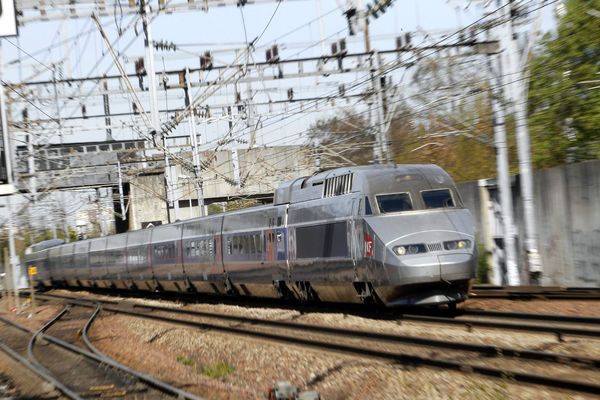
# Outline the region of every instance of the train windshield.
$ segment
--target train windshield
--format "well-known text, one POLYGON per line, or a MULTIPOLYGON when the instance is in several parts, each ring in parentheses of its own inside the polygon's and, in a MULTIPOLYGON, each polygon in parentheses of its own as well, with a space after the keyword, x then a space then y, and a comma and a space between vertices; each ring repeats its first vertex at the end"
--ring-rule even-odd
POLYGON ((381 213, 392 213, 397 212, 408 211, 413 210, 412 202, 409 193, 397 193, 393 194, 380 195, 376 196, 379 209, 381 213))
POLYGON ((448 208, 455 207, 455 204, 449 189, 440 189, 438 190, 431 190, 422 192, 422 196, 424 204, 427 209, 438 208, 448 208))

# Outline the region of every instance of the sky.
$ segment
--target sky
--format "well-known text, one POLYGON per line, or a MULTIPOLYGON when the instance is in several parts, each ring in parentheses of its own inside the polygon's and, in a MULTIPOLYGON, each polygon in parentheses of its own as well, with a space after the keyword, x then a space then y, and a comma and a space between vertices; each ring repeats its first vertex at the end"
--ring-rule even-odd
MULTIPOLYGON (((246 43, 255 40, 256 61, 263 61, 266 48, 275 44, 279 45, 282 58, 321 56, 322 46, 318 43, 323 38, 325 54, 329 54, 331 42, 344 38, 348 41, 349 52, 364 51, 363 34, 349 36, 347 20, 343 13, 346 9, 346 2, 333 0, 289 0, 278 3, 274 1, 242 7, 215 7, 208 10, 158 14, 152 24, 154 41, 172 42, 179 46, 180 51, 155 51, 156 71, 198 67, 200 54, 208 50, 213 51, 216 63, 230 63, 246 43), (322 26, 317 17, 320 3, 322 26)), ((118 73, 96 27, 90 17, 44 22, 29 22, 19 28, 19 37, 1 40, 3 79, 12 83, 51 79, 53 65, 60 64, 62 69, 59 73, 66 77, 85 77, 118 73)), ((390 49, 395 47, 395 36, 415 31, 416 43, 431 43, 439 32, 454 32, 482 17, 483 1, 451 0, 395 0, 383 15, 370 21, 369 29, 374 49, 390 49)), ((299 109, 297 105, 284 106, 271 110, 265 106, 255 108, 254 120, 264 128, 258 132, 257 145, 278 145, 304 142, 307 128, 316 121, 353 108, 366 107, 361 102, 316 103, 319 107, 312 110, 299 109)), ((13 119, 20 119, 22 108, 27 107, 30 118, 53 118, 80 115, 80 104, 85 104, 89 114, 102 113, 102 103, 92 97, 98 90, 97 85, 79 89, 75 86, 60 89, 60 97, 71 96, 70 106, 57 106, 52 90, 22 91, 35 106, 23 102, 11 110, 13 119)), ((251 89, 256 92, 255 102, 284 99, 288 88, 293 86, 297 97, 322 96, 337 92, 339 83, 353 84, 369 75, 363 71, 352 74, 314 77, 279 82, 251 83, 251 89)), ((116 41, 119 31, 125 32, 115 46, 127 71, 134 72, 134 61, 144 55, 141 23, 133 24, 134 15, 121 15, 121 7, 109 7, 114 15, 101 18, 101 23, 111 41, 116 41)), ((64 141, 104 140, 103 119, 64 122, 64 141)), ((228 120, 216 118, 210 123, 197 122, 203 148, 212 149, 228 129, 228 120)), ((214 106, 214 114, 223 113, 218 104, 232 101, 234 93, 226 87, 203 103, 214 106)), ((165 95, 159 90, 159 108, 181 107, 184 101, 182 92, 165 95)), ((111 112, 131 110, 131 97, 119 93, 110 95, 111 112)), ((540 29, 544 32, 553 28, 553 6, 544 8, 540 29)), ((115 139, 130 139, 138 137, 137 129, 126 127, 115 131, 115 139)), ((44 135, 54 144, 60 140, 58 134, 45 131, 44 135)), ((145 109, 149 109, 149 98, 145 92, 139 97, 145 109)), ((141 124, 140 117, 130 117, 128 123, 133 126, 141 124)), ((401 79, 401 71, 395 71, 392 78, 396 83, 401 79)), ((239 125, 243 134, 250 131, 243 120, 239 125)), ((182 136, 188 132, 187 123, 178 128, 182 136)), ((192 95, 201 95, 204 89, 193 88, 192 95)), ((151 1, 152 10, 157 10, 157 1, 151 1)), ((46 123, 50 131, 56 129, 52 124, 46 123)), ((162 122, 172 115, 162 114, 162 122)), ((237 141, 229 146, 244 146, 237 141)), ((363 6, 374 1, 362 2, 363 6)), ((210 79, 208 74, 200 78, 210 79)))
MULTIPOLYGON (((348 40, 349 51, 364 51, 363 35, 348 36, 348 25, 343 13, 346 8, 344 1, 321 0, 322 29, 317 17, 317 2, 310 0, 288 0, 280 3, 272 2, 241 7, 214 7, 205 12, 201 11, 159 14, 152 23, 154 41, 165 41, 180 45, 181 52, 156 51, 156 71, 198 66, 200 54, 207 50, 213 51, 217 63, 229 63, 236 55, 231 49, 241 49, 245 42, 260 37, 256 44, 256 61, 262 61, 267 46, 278 43, 282 58, 316 56, 321 54, 322 48, 317 42, 324 36, 325 52, 329 54, 331 42, 344 38, 348 40)), ((52 79, 51 67, 63 60, 61 72, 64 77, 85 77, 117 72, 95 25, 89 17, 46 22, 29 22, 19 28, 19 37, 3 41, 4 80, 12 82, 52 79), (77 38, 64 45, 56 44, 73 37, 77 38), (15 62, 20 56, 22 63, 15 62)), ((451 0, 395 0, 383 15, 376 19, 371 19, 370 32, 374 49, 389 49, 395 47, 395 37, 409 31, 422 34, 457 30, 482 16, 482 2, 451 0)), ((141 24, 135 24, 131 30, 127 29, 134 17, 130 15, 122 16, 120 7, 114 7, 112 16, 101 18, 101 22, 111 40, 115 40, 120 29, 126 31, 114 49, 125 54, 121 59, 128 72, 134 72, 134 60, 144 55, 142 35, 134 37, 132 32, 141 32, 141 24), (134 44, 125 47, 131 39, 134 44)), ((269 91, 279 86, 281 93, 269 99, 280 98, 288 86, 297 86, 297 98, 304 90, 306 97, 329 93, 340 82, 353 82, 366 75, 357 73, 344 78, 336 77, 306 80, 269 85, 269 91)), ((79 106, 70 109, 58 110, 50 90, 45 92, 35 92, 30 95, 41 99, 37 109, 22 103, 19 107, 27 107, 30 118, 50 118, 79 115, 79 106)), ((295 121, 287 119, 286 130, 302 132, 314 120, 328 115, 332 110, 322 110, 312 118, 295 121)), ((213 143, 227 129, 225 121, 210 127, 205 126, 204 143, 213 143)), ((64 141, 102 140, 103 129, 69 136, 64 141)), ((183 96, 180 92, 172 99, 159 92, 159 107, 165 108, 183 104, 183 96)), ((131 99, 126 96, 116 96, 110 99, 123 104, 111 107, 111 111, 131 109, 131 99)), ((277 137, 277 128, 259 134, 260 144, 268 144, 277 137)), ((232 99, 232 90, 226 90, 211 99, 219 104, 232 99)), ((101 103, 85 104, 89 114, 102 112, 101 103)), ((83 99, 89 92, 87 88, 81 91, 71 90, 71 97, 83 99)), ((130 129, 116 139, 130 139, 138 134, 130 129)), ((149 99, 142 94, 142 103, 149 108, 149 99)), ((19 119, 21 110, 15 107, 13 116, 19 119)), ((544 16, 544 25, 551 25, 551 18, 544 16)), ((290 135, 292 141, 302 141, 302 137, 290 135)), ((260 84, 253 84, 253 90, 260 90, 260 84)), ((59 139, 55 134, 51 140, 56 143, 59 139)), ((151 2, 152 8, 156 10, 156 2, 151 2)), ((82 124, 80 119, 73 124, 82 124)), ((162 122, 168 118, 163 114, 162 122)), ((196 95, 201 90, 193 90, 196 95)))

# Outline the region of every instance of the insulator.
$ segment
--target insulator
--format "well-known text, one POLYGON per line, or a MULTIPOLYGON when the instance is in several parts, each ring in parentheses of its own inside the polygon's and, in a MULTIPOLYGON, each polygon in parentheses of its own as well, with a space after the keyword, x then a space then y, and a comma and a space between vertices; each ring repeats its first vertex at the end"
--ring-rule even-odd
POLYGON ((211 70, 213 67, 213 59, 212 55, 210 51, 206 51, 201 57, 200 59, 200 63, 201 69, 206 70, 211 70))
POLYGON ((139 59, 135 61, 135 66, 136 74, 141 75, 145 73, 144 59, 143 58, 139 58, 139 59))
POLYGON ((346 41, 343 37, 339 42, 339 51, 342 56, 346 55, 347 53, 346 41))

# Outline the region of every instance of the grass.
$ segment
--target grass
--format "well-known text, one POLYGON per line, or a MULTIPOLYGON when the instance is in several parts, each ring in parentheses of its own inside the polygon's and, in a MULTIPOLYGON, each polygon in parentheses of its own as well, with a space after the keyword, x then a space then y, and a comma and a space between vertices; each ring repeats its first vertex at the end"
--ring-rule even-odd
POLYGON ((186 356, 177 356, 177 361, 182 364, 187 366, 191 366, 195 363, 194 362, 190 357, 186 356))
POLYGON ((220 379, 224 378, 233 372, 236 369, 232 366, 224 362, 219 362, 212 365, 205 366, 201 368, 200 372, 204 375, 214 379, 220 379))

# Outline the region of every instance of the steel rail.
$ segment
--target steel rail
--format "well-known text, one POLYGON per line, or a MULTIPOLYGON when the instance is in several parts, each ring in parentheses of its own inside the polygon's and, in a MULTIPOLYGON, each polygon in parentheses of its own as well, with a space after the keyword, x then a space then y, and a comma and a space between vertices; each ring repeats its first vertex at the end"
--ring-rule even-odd
POLYGON ((478 316, 515 319, 533 320, 553 322, 576 323, 591 324, 600 325, 600 318, 596 317, 586 317, 578 316, 560 315, 529 313, 514 312, 492 311, 465 308, 459 310, 460 315, 478 316))
POLYGON ((44 368, 27 359, 4 343, 0 340, 0 349, 10 356, 12 358, 18 362, 25 366, 40 377, 51 384, 53 388, 55 388, 61 392, 66 396, 72 399, 82 399, 79 395, 73 392, 54 377, 44 368))
MULTIPOLYGON (((426 323, 453 325, 463 326, 470 330, 476 327, 492 329, 500 329, 551 334, 557 336, 560 341, 565 335, 582 336, 596 338, 600 337, 600 330, 584 328, 577 328, 562 326, 523 324, 501 321, 495 321, 471 319, 455 319, 447 317, 418 315, 414 314, 399 314, 394 317, 398 320, 402 320, 426 323)), ((207 313, 199 311, 182 310, 165 307, 144 305, 132 303, 126 303, 138 308, 146 308, 169 312, 195 315, 210 317, 211 313, 207 313), (204 313, 207 315, 202 315, 197 313, 204 313)), ((51 294, 39 294, 40 298, 47 297, 64 299, 70 301, 91 301, 83 299, 75 299, 71 296, 67 296, 51 294)), ((112 300, 102 300, 103 303, 118 304, 120 303, 112 300)), ((227 318, 242 318, 244 317, 227 316, 227 318)), ((107 306, 103 307, 108 310, 107 306)))
MULTIPOLYGON (((276 321, 254 318, 218 314, 200 311, 175 309, 167 307, 159 307, 134 304, 129 303, 133 308, 143 308, 153 311, 167 312, 186 315, 231 321, 241 323, 270 326, 282 329, 291 329, 297 331, 317 332, 327 334, 396 343, 407 343, 431 347, 436 347, 454 350, 467 351, 489 356, 503 356, 541 361, 570 364, 576 363, 585 365, 594 368, 600 368, 600 359, 576 356, 559 353, 518 349, 489 345, 481 345, 448 341, 436 339, 430 339, 412 336, 381 333, 375 332, 344 329, 318 325, 310 325, 284 321, 276 321)), ((119 313, 127 312, 139 317, 150 319, 154 317, 147 314, 134 312, 117 307, 105 306, 103 310, 119 313)), ((92 307, 91 300, 83 300, 71 299, 70 304, 88 307, 92 307)))
MULTIPOLYGON (((45 340, 92 360, 97 362, 106 364, 114 368, 122 371, 128 373, 131 369, 109 358, 100 356, 80 348, 70 343, 56 337, 40 332, 38 335, 45 340)), ((36 331, 21 325, 15 322, 0 316, 0 321, 4 322, 22 331, 34 334, 40 330, 36 331)), ((177 389, 177 393, 171 392, 169 394, 176 394, 178 398, 194 400, 202 400, 202 398, 190 393, 177 389)), ((146 376, 151 380, 156 380, 156 388, 161 388, 160 383, 161 383, 166 387, 170 385, 164 383, 149 376, 146 376)))
POLYGON ((517 299, 521 298, 526 299, 530 298, 553 299, 559 300, 562 299, 595 300, 600 299, 600 290, 597 288, 573 287, 554 287, 522 286, 510 287, 487 285, 475 285, 471 291, 472 298, 512 298, 517 299))
MULTIPOLYGON (((437 339, 430 339, 406 335, 401 335, 337 328, 319 325, 311 325, 282 321, 274 321, 262 319, 217 314, 197 311, 179 310, 166 307, 140 306, 133 304, 133 307, 159 311, 225 320, 255 325, 259 324, 284 329, 291 329, 297 331, 316 332, 341 336, 389 342, 397 344, 404 343, 455 350, 467 351, 489 356, 503 356, 541 361, 570 364, 576 363, 600 369, 600 359, 567 355, 568 354, 518 349, 489 345, 481 345, 448 341, 437 339)), ((106 307, 105 310, 119 313, 125 311, 117 307, 106 307)), ((148 314, 140 313, 134 315, 146 318, 148 314)))
POLYGON ((134 376, 150 385, 159 389, 162 391, 170 393, 177 396, 182 399, 202 399, 200 398, 155 378, 150 375, 140 372, 118 363, 113 359, 98 350, 91 342, 88 336, 88 332, 95 319, 102 309, 102 305, 98 305, 91 317, 87 321, 82 331, 82 338, 85 344, 91 352, 104 360, 103 362, 109 365, 117 364, 121 366, 120 369, 134 376))
POLYGON ((552 334, 557 335, 560 339, 564 335, 582 336, 600 338, 600 330, 580 328, 574 328, 562 326, 539 325, 492 321, 487 320, 465 319, 452 319, 447 317, 425 316, 408 314, 404 314, 399 316, 401 320, 450 325, 460 325, 471 329, 475 327, 510 330, 552 334))
MULTIPOLYGON (((506 369, 468 364, 461 362, 383 351, 334 343, 330 341, 315 340, 267 332, 261 332, 235 327, 218 325, 162 316, 154 314, 147 314, 130 310, 121 309, 117 307, 103 307, 103 310, 121 314, 204 330, 208 329, 238 335, 274 341, 289 344, 295 344, 308 347, 385 360, 410 365, 422 365, 465 372, 471 372, 486 376, 498 378, 508 378, 515 381, 583 392, 596 394, 600 392, 600 385, 584 382, 520 372, 506 369)), ((353 331, 354 335, 365 338, 365 332, 353 331)), ((78 306, 93 307, 90 303, 82 302, 78 306)), ((374 333, 375 337, 383 334, 374 333)), ((337 328, 322 327, 333 330, 337 328)), ((282 321, 268 321, 272 323, 282 321)), ((306 328, 314 327, 310 325, 306 328)), ((265 320, 257 320, 261 322, 265 320)))
MULTIPOLYGON (((59 313, 44 324, 41 328, 36 331, 34 331, 28 343, 27 350, 27 354, 33 365, 38 366, 36 367, 45 372, 46 374, 51 375, 51 372, 40 363, 36 358, 33 353, 33 348, 38 336, 42 335, 44 331, 54 324, 57 321, 70 309, 70 306, 65 306, 59 313)), ((72 399, 83 400, 84 398, 70 389, 65 385, 61 384, 59 390, 72 399)), ((7 322, 4 319, 3 322, 7 322)))

